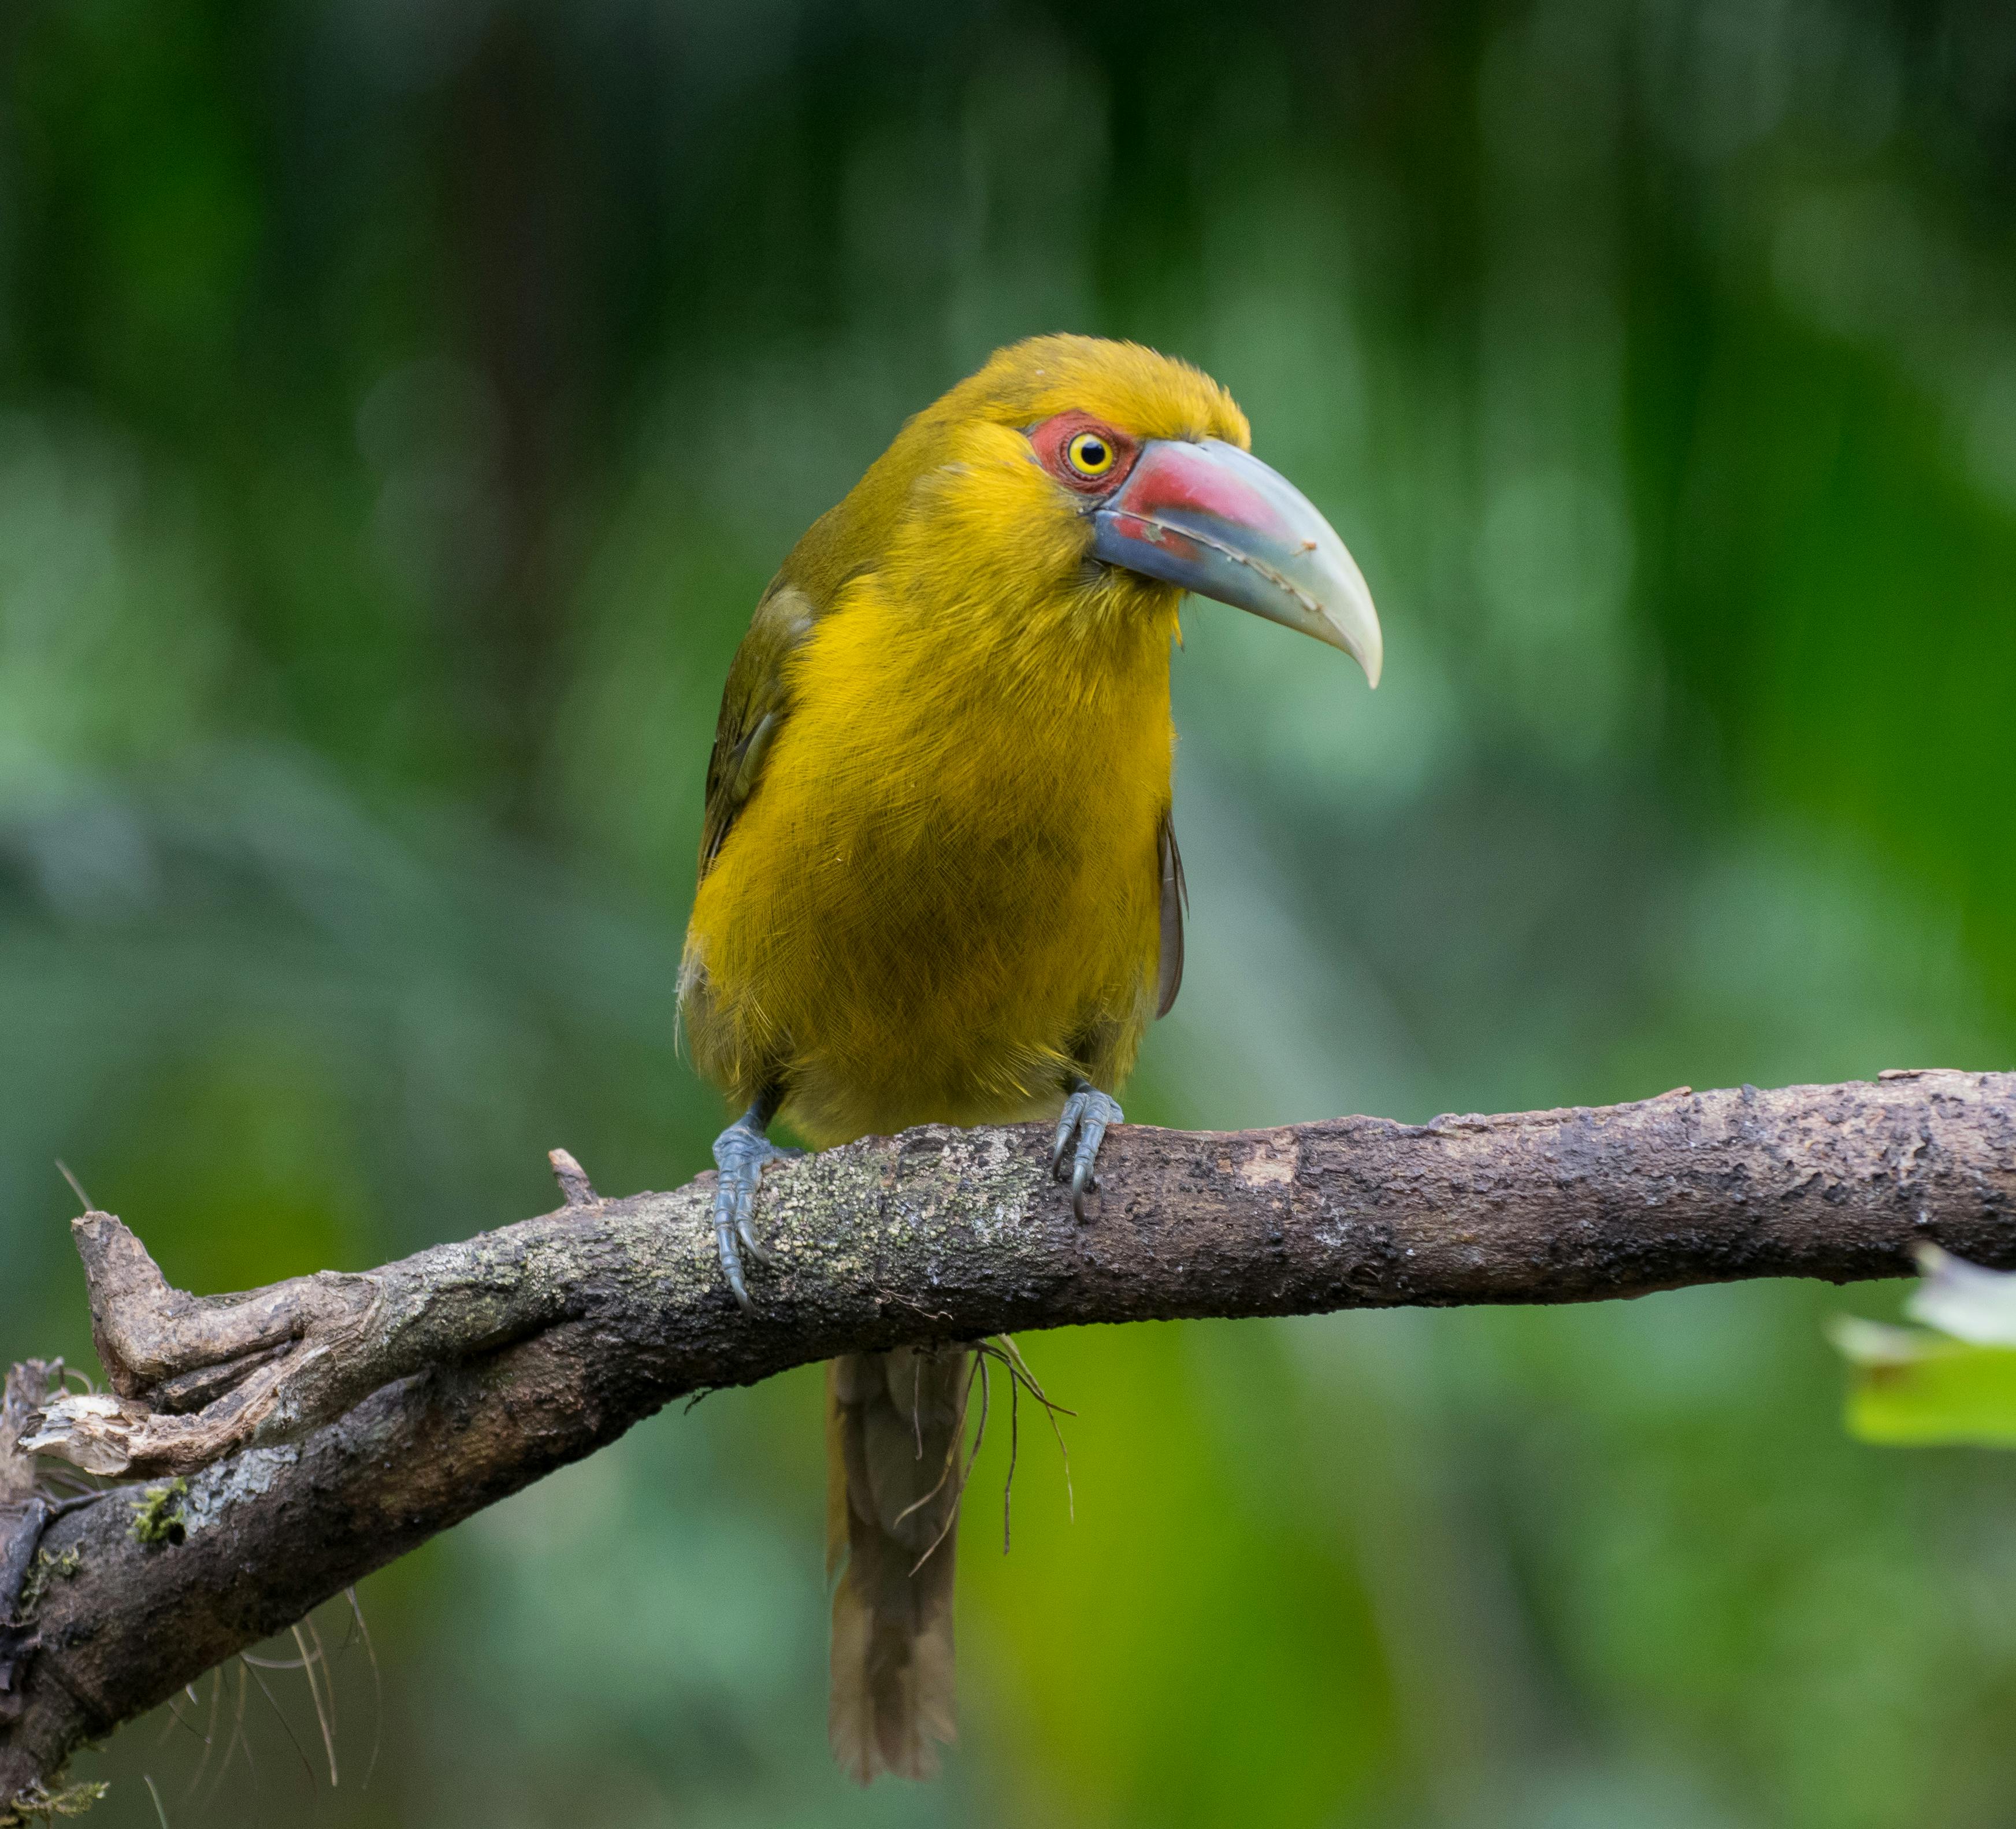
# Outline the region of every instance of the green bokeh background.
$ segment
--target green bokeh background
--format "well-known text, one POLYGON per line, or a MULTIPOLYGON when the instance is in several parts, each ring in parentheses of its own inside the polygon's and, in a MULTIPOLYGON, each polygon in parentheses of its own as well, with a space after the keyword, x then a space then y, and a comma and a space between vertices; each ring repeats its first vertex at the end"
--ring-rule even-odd
MULTIPOLYGON (((702 1166, 720 1111, 675 1053, 672 985, 717 692, 750 607, 783 551, 920 405, 1010 337, 1063 326, 1139 338, 1208 365, 1249 410, 1258 449, 1330 513, 1370 578, 1388 631, 1388 683, 1372 697, 1341 657, 1205 604, 1177 658, 1179 816, 1194 900, 1184 998, 1147 1046, 1129 1114, 1193 1126, 1548 1105, 2016 1057, 2016 14, 1998 0, 1603 0, 1123 9, 808 1, 17 0, 0 34, 0 1348, 90 1356, 56 1155, 199 1291, 373 1262, 550 1207, 542 1152, 563 1143, 611 1190, 676 1185, 702 1166)), ((1053 1446, 1024 1427, 1012 1556, 999 1554, 999 1435, 977 1474, 960 1557, 964 1739, 936 1785, 851 1791, 825 1761, 817 1374, 671 1413, 364 1584, 383 1693, 358 1642, 340 1656, 335 1790, 297 1671, 262 1670, 229 1770, 192 1789, 209 1689, 79 1762, 113 1781, 106 1825, 1280 1824, 1510 1829, 1989 1829, 2016 1814, 2016 1470, 1979 1451, 1881 1452, 1845 1438, 1824 1314, 1894 1309, 1889 1292, 1758 1284, 1556 1312, 1407 1312, 1031 1336, 1024 1344, 1072 1422, 1073 1521, 1053 1446)))

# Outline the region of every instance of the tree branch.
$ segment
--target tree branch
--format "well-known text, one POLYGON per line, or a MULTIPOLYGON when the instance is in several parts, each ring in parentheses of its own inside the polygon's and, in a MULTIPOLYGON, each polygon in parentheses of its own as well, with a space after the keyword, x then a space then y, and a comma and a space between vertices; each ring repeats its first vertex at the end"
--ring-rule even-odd
POLYGON ((1363 1118, 1230 1135, 1116 1129, 1100 1158, 1104 1192, 1082 1227, 1049 1172, 1043 1129, 923 1129, 826 1152, 767 1174, 759 1218, 778 1262, 754 1280, 755 1314, 741 1314, 719 1280, 709 1218, 711 1174, 675 1192, 603 1201, 563 1151, 553 1161, 568 1204, 553 1213, 358 1275, 326 1273, 237 1298, 195 1298, 170 1288, 135 1237, 111 1215, 89 1212, 74 1222, 110 1392, 87 1397, 50 1388, 47 1368, 19 1367, 1 1423, 0 1622, 0 1800, 53 1786, 68 1755, 428 1537, 614 1438, 673 1398, 849 1351, 1087 1322, 1291 1314, 1373 1305, 1580 1302, 1734 1278, 1798 1276, 1840 1281, 1910 1273, 1911 1245, 1928 1239, 1979 1263, 2016 1267, 2016 1075, 1922 1072, 1843 1086, 1668 1095, 1633 1105, 1402 1124, 1363 1118), (187 1476, 186 1494, 165 1489, 144 1520, 124 1494, 59 1509, 23 1471, 32 1453, 111 1476, 187 1476), (42 1586, 31 1619, 19 1619, 23 1544, 77 1572, 42 1586))

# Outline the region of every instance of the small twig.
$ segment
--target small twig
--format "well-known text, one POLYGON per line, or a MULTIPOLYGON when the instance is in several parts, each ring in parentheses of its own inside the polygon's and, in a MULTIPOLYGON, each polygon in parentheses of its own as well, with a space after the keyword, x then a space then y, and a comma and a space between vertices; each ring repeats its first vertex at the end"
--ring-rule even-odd
MULTIPOLYGON (((170 1718, 156 1742, 157 1749, 166 1744, 178 1726, 194 1737, 201 1738, 194 1726, 180 1713, 179 1698, 171 1698, 164 1706, 170 1718)), ((193 1691, 189 1691, 197 1706, 200 1706, 200 1700, 194 1698, 193 1691)))
POLYGON ((1003 1494, 1003 1557, 1010 1553, 1011 1538, 1011 1512, 1013 1480, 1018 1455, 1019 1422, 1019 1382, 1011 1374, 1010 1381, 1010 1441, 1007 1465, 1004 1476, 1003 1494))
POLYGON ((872 1285, 869 1291, 879 1304, 892 1304, 906 1309, 924 1319, 949 1324, 953 1317, 945 1311, 931 1309, 909 1297, 872 1285))
POLYGON ((214 1802, 228 1772, 233 1754, 241 1741, 246 1749, 248 1767, 256 1789, 257 1782, 256 1766, 249 1737, 245 1734, 244 1722, 249 1692, 248 1669, 241 1654, 239 1659, 239 1680, 231 1736, 226 1745, 225 1754, 202 1806, 206 1811, 214 1802))
MULTIPOLYGON (((305 1774, 312 1784, 314 1769, 305 1750, 277 1700, 260 1673, 261 1661, 241 1654, 241 1662, 250 1669, 252 1680, 261 1690, 273 1712, 282 1725, 302 1762, 305 1774)), ((268 1668, 293 1668, 291 1665, 283 1666, 268 1664, 268 1668)))
POLYGON ((209 1715, 203 1738, 203 1754, 183 1794, 185 1799, 193 1794, 201 1781, 214 1752, 223 1678, 222 1668, 219 1667, 211 1672, 211 1698, 209 1715))
MULTIPOLYGON (((974 1372, 970 1369, 967 1386, 960 1403, 960 1428, 954 1431, 939 1478, 932 1488, 899 1512, 891 1523, 898 1525, 933 1500, 944 1487, 958 1459, 962 1443, 964 1414, 970 1397, 974 1372)), ((984 1405, 981 1425, 984 1434, 985 1410, 984 1405)))
POLYGON ((55 1158, 55 1163, 60 1173, 79 1201, 85 1212, 91 1212, 96 1209, 76 1176, 61 1158, 55 1158))
POLYGON ((322 1736, 329 1765, 332 1790, 338 1787, 337 1764, 334 1743, 335 1712, 333 1690, 318 1630, 311 1615, 304 1622, 297 1623, 290 1630, 303 1659, 303 1669, 322 1736), (314 1653, 310 1652, 308 1638, 304 1638, 304 1627, 314 1644, 314 1653))
MULTIPOLYGON (((913 1578, 943 1543, 956 1524, 959 1514, 958 1496, 963 1496, 980 1451, 980 1439, 977 1436, 973 1448, 959 1472, 954 1503, 947 1507, 945 1523, 909 1572, 913 1578)), ((952 1460, 956 1458, 964 1433, 965 1413, 968 1404, 974 1373, 970 1370, 967 1386, 961 1395, 959 1417, 954 1428, 947 1471, 949 1474, 952 1460)), ((938 1486, 942 1487, 945 1476, 941 1474, 938 1486)), ((984 1431, 985 1411, 983 1408, 982 1426, 984 1431)))
POLYGON ((584 1168, 566 1149, 555 1148, 547 1153, 552 1171, 568 1208, 591 1207, 599 1204, 599 1200, 584 1168))
POLYGON ((49 1500, 52 1520, 95 1502, 106 1489, 87 1485, 80 1479, 65 1476, 60 1469, 45 1467, 42 1471, 42 1482, 53 1489, 59 1481, 68 1496, 49 1500))
POLYGON ((356 1628, 364 1645, 374 1685, 374 1733, 371 1755, 360 1790, 367 1790, 378 1760, 381 1744, 383 1719, 382 1677, 375 1649, 355 1585, 344 1589, 344 1597, 348 1603, 356 1628))
POLYGON ((51 1521, 94 1504, 104 1499, 125 1494, 144 1494, 149 1489, 144 1482, 124 1482, 93 1487, 62 1500, 49 1501, 51 1509, 51 1521))
POLYGON ((1027 1388, 1044 1412, 1051 1425, 1060 1449, 1067 1490, 1067 1514, 1075 1522, 1075 1494, 1071 1478, 1067 1448, 1057 1420, 1059 1416, 1075 1417, 1076 1413, 1049 1399, 1011 1336, 1005 1333, 997 1336, 1003 1346, 1003 1357, 1018 1384, 1027 1388))

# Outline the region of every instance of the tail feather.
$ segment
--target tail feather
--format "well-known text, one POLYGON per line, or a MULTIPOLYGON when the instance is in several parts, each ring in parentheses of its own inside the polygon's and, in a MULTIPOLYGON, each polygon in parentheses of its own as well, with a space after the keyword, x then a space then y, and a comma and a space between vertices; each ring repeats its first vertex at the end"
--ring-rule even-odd
POLYGON ((840 1358, 828 1365, 828 1575, 833 1585, 829 1733, 833 1753, 843 1770, 864 1784, 883 1771, 920 1779, 937 1771, 937 1745, 955 1737, 953 1600, 956 1539, 970 1348, 908 1348, 840 1358))

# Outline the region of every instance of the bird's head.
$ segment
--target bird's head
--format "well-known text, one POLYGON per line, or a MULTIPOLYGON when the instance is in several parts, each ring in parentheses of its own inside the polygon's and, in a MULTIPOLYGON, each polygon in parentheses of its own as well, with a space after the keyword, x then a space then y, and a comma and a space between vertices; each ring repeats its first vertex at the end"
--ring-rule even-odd
POLYGON ((1181 593, 1190 591, 1303 631, 1352 654, 1376 686, 1383 660, 1381 627, 1362 574, 1330 523, 1290 482, 1251 454, 1248 423, 1226 391, 1198 369, 1137 345, 1057 334, 1013 344, 910 421, 850 496, 810 533, 796 560, 833 585, 865 570, 895 571, 924 601, 986 599, 1033 604, 1085 622, 1172 623, 1181 593))

